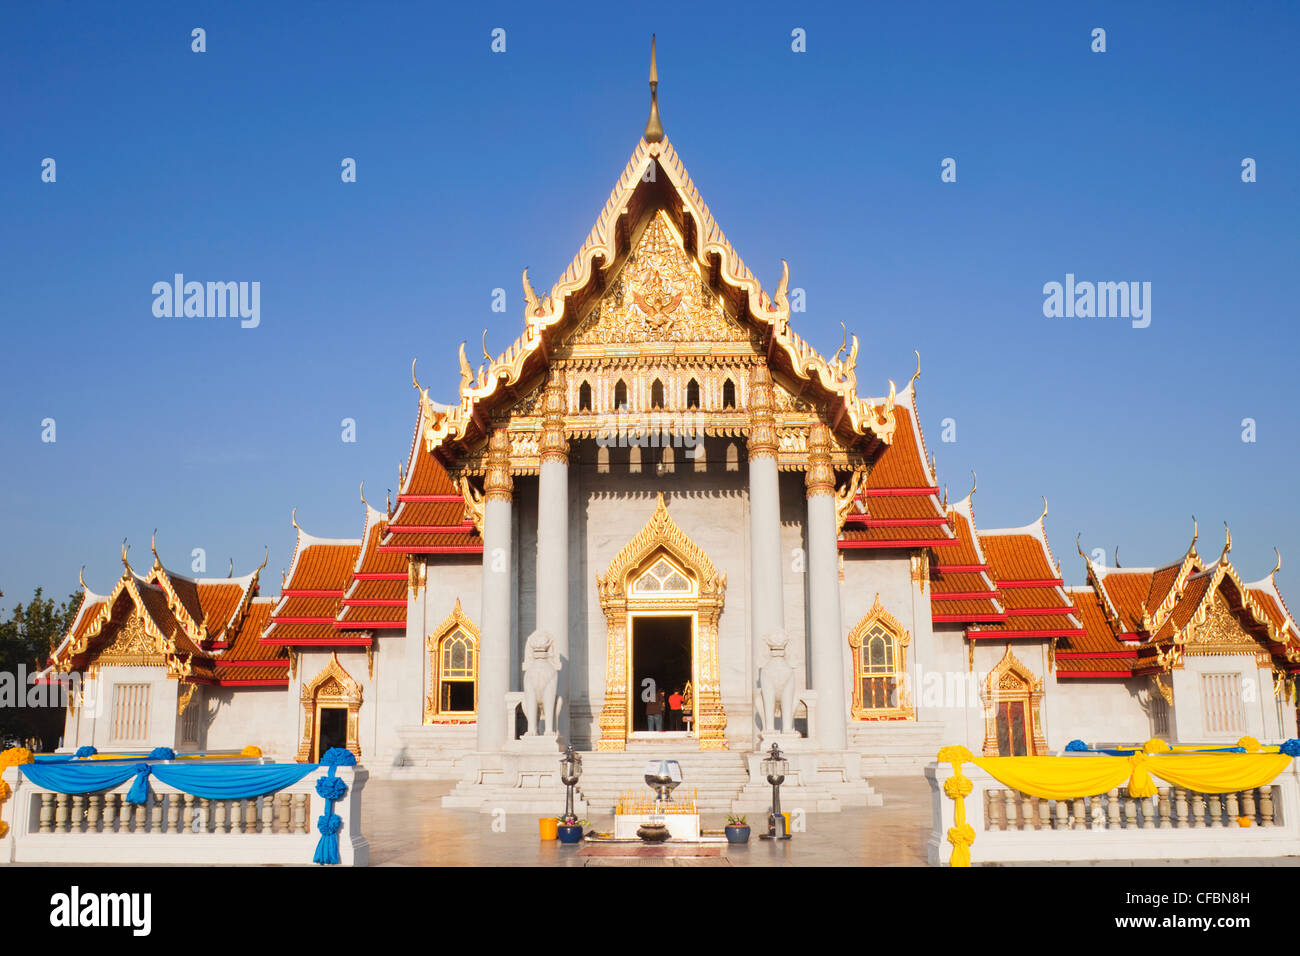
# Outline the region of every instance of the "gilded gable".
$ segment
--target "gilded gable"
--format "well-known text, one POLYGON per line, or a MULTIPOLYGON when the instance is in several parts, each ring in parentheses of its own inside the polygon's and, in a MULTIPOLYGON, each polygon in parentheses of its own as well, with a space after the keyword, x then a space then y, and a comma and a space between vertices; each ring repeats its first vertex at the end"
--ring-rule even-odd
POLYGON ((573 347, 664 342, 673 343, 751 343, 757 348, 756 334, 727 315, 719 299, 708 286, 666 215, 660 210, 650 222, 618 274, 592 313, 567 337, 566 344, 573 347))

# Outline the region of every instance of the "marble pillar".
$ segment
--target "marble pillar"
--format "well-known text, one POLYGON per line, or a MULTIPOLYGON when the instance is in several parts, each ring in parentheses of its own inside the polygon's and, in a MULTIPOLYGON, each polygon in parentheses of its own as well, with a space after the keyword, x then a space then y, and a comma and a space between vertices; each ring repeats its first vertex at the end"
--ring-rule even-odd
POLYGON ((817 691, 817 745, 821 750, 843 750, 847 748, 841 612, 839 585, 837 531, 835 507, 835 477, 831 462, 831 432, 826 425, 819 422, 811 427, 808 440, 807 503, 808 590, 810 634, 810 674, 813 690, 817 691))
MULTIPOLYGON (((749 470, 751 644, 753 661, 763 660, 763 638, 776 631, 784 631, 779 481, 772 377, 766 365, 757 365, 751 370, 748 401, 751 423, 748 442, 749 470)), ((758 672, 755 666, 752 678, 757 688, 758 672)), ((765 727, 764 733, 773 729, 765 727)))
POLYGON ((542 413, 543 429, 539 445, 540 463, 537 535, 536 600, 536 628, 551 633, 561 663, 557 684, 559 704, 556 727, 545 727, 547 733, 559 732, 560 741, 567 741, 571 703, 569 691, 572 666, 569 649, 568 443, 564 433, 566 409, 566 384, 564 370, 555 369, 543 394, 542 413))
POLYGON ((511 603, 512 578, 511 557, 513 483, 510 471, 510 443, 506 429, 498 428, 490 438, 484 487, 483 552, 480 627, 478 707, 476 716, 477 748, 480 752, 499 751, 513 735, 513 727, 508 727, 504 704, 505 696, 510 689, 511 603))

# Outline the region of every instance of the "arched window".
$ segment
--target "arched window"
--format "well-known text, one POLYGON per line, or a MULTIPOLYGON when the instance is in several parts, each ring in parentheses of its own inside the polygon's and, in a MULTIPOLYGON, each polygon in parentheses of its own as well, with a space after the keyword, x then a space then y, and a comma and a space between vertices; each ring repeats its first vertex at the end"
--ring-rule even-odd
POLYGON ((687 383, 686 394, 686 405, 688 409, 700 409, 700 387, 698 381, 693 378, 687 383))
POLYGON ((848 638, 852 650, 854 675, 852 717, 862 720, 893 719, 912 719, 914 714, 906 681, 906 649, 911 637, 883 607, 877 594, 873 607, 851 631, 848 638))
POLYGON ((479 637, 478 630, 463 612, 458 598, 453 611, 427 639, 429 658, 429 689, 426 695, 424 720, 425 724, 446 723, 473 723, 476 717, 479 637))
POLYGON ((592 410, 592 392, 591 385, 585 381, 581 385, 579 391, 579 411, 586 411, 588 412, 592 410))
POLYGON ((1003 657, 989 674, 984 689, 985 726, 986 734, 983 752, 985 756, 1030 756, 1049 753, 1042 731, 1041 713, 1042 683, 1017 659, 1008 645, 1003 657))
POLYGON ((654 409, 662 409, 665 407, 664 388, 662 381, 656 378, 652 384, 651 393, 651 407, 654 409))
POLYGON ((627 385, 621 378, 615 385, 614 392, 614 404, 616 409, 626 409, 628 405, 627 385))
POLYGON ((724 409, 736 409, 736 390, 733 380, 729 378, 724 381, 722 393, 722 404, 724 409))

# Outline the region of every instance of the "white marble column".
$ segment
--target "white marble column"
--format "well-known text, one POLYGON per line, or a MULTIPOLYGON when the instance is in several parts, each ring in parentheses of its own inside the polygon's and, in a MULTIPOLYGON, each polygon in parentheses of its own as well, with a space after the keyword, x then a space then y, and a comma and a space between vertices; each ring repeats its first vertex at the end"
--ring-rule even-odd
POLYGON ((843 661, 834 475, 831 465, 831 435, 828 426, 819 422, 811 427, 808 440, 807 503, 808 588, 811 656, 810 664, 812 688, 817 692, 817 744, 821 750, 845 750, 847 746, 843 661))
POLYGON ((568 534, 568 443, 564 433, 566 406, 565 376, 562 369, 555 369, 543 397, 543 430, 539 445, 540 463, 537 535, 536 601, 537 615, 536 628, 552 634, 561 663, 557 684, 558 711, 556 727, 545 727, 547 733, 558 732, 561 743, 568 740, 570 702, 570 679, 568 575, 569 559, 568 534))
POLYGON ((511 553, 513 484, 510 472, 510 443, 505 428, 498 428, 490 438, 485 481, 480 629, 478 705, 476 718, 477 734, 477 749, 481 752, 499 751, 514 734, 508 725, 503 702, 510 687, 511 601, 512 580, 511 553))
MULTIPOLYGON (((779 476, 776 457, 777 449, 772 378, 766 365, 757 365, 751 370, 748 401, 751 423, 748 445, 749 471, 751 643, 754 662, 762 660, 763 641, 771 633, 784 630, 780 520, 779 476)), ((756 688, 759 676, 756 664, 752 679, 756 688)), ((771 732, 774 728, 764 727, 764 732, 771 732)))

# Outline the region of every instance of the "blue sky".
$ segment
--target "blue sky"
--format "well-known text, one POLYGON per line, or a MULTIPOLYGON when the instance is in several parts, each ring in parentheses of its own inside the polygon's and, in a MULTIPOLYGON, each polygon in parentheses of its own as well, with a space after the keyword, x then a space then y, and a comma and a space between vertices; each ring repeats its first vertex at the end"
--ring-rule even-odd
POLYGON ((1028 524, 1049 497, 1049 536, 1070 582, 1082 578, 1073 536, 1140 566, 1180 556, 1197 515, 1206 557, 1217 555, 1224 519, 1232 524, 1235 562, 1248 580, 1265 575, 1281 547, 1283 591, 1300 602, 1300 522, 1294 502, 1300 430, 1292 384, 1297 350, 1296 262, 1300 261, 1296 55, 1300 17, 1294 4, 998 4, 627 6, 600 9, 392 4, 41 4, 0 12, 0 262, 5 263, 0 360, 0 583, 7 607, 39 585, 59 595, 75 588, 79 565, 100 591, 115 580, 122 537, 143 567, 154 527, 164 561, 184 572, 194 547, 206 549, 209 574, 251 570, 269 544, 268 593, 292 554, 291 508, 315 535, 359 535, 358 481, 376 504, 396 481, 413 429, 412 356, 436 398, 454 395, 459 340, 503 348, 522 330, 521 267, 545 290, 576 252, 637 141, 645 119, 648 34, 657 32, 664 127, 729 238, 770 290, 786 257, 809 306, 794 327, 828 353, 839 344, 841 320, 860 336, 859 387, 876 395, 907 379, 919 348, 921 419, 942 477, 960 497, 978 470, 977 519, 984 528, 1028 524), (243 330, 236 319, 155 319, 151 286, 180 272, 193 279, 261 282, 261 326, 243 330), (1152 283, 1152 323, 1043 317, 1043 284, 1065 278, 1152 283), (357 159, 358 182, 340 182, 341 158, 357 159), (191 53, 191 28, 207 30, 207 53, 191 53), (944 157, 957 159, 957 183, 939 181, 944 157), (493 288, 508 290, 508 312, 490 311, 493 288), (1241 182, 1242 158, 1257 160, 1258 182, 1241 182), (1092 28, 1106 29, 1106 53, 1090 52, 1092 28), (356 419, 356 443, 341 442, 341 419, 356 419), (506 29, 506 53, 490 52, 494 27, 506 29), (807 53, 791 52, 792 29, 806 30, 807 53), (56 159, 57 182, 41 182, 43 158, 56 159), (942 419, 956 420, 956 442, 941 442, 942 419), (41 442, 44 418, 56 420, 56 442, 41 442), (1243 418, 1256 420, 1256 442, 1242 442, 1243 418))

